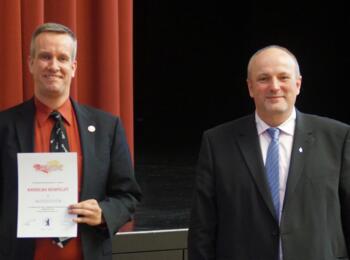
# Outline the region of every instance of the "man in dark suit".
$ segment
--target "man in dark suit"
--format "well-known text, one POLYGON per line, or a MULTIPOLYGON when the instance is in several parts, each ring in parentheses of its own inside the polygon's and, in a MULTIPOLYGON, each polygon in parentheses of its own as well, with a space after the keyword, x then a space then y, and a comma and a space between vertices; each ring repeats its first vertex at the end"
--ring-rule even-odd
POLYGON ((74 33, 68 28, 59 24, 50 23, 42 25, 33 33, 29 65, 34 81, 34 98, 15 107, 0 113, 0 255, 0 259, 15 260, 72 259, 76 260, 83 259, 112 259, 112 248, 111 239, 121 226, 130 220, 141 195, 139 188, 134 178, 132 163, 123 128, 120 119, 112 115, 96 109, 81 105, 69 98, 71 79, 75 76, 77 42, 74 33), (50 133, 55 121, 49 116, 52 111, 58 112, 62 117, 69 143, 70 151, 78 153, 79 197, 79 203, 67 206, 69 213, 78 215, 73 220, 78 223, 78 237, 70 239, 63 247, 61 243, 54 244, 50 238, 17 238, 17 204, 18 198, 17 153, 40 152, 49 152, 50 133))
POLYGON ((350 248, 350 148, 349 126, 331 119, 301 113, 294 108, 295 102, 301 86, 301 77, 297 60, 291 52, 281 46, 268 46, 255 53, 249 61, 247 82, 249 93, 255 104, 255 113, 211 129, 204 133, 197 168, 196 184, 188 238, 188 248, 189 260, 320 260, 347 259, 350 248), (279 133, 275 137, 270 132, 279 133))

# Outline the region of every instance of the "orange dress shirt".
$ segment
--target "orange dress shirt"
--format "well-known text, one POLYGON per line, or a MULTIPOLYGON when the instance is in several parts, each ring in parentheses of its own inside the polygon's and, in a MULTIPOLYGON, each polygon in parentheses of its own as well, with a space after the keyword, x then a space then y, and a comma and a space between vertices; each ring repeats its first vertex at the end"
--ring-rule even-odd
MULTIPOLYGON (((52 243, 52 238, 40 238, 36 239, 35 255, 34 260, 83 260, 83 259, 80 237, 74 238, 69 241, 63 249, 52 243)), ((34 140, 34 152, 49 152, 49 142, 52 128, 54 125, 54 120, 49 116, 52 110, 35 98, 36 115, 35 113, 34 140)), ((82 179, 82 155, 79 132, 77 121, 71 101, 68 99, 58 110, 62 115, 68 138, 69 147, 71 152, 77 152, 78 158, 78 190, 80 194, 82 179)))

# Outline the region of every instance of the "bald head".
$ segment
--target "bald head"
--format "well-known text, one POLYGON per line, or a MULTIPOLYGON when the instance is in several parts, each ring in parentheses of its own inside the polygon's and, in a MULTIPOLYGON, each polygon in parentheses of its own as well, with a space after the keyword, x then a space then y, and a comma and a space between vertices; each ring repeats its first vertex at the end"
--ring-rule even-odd
POLYGON ((297 60, 294 54, 292 53, 287 49, 283 47, 276 45, 271 45, 261 49, 254 53, 252 57, 250 58, 247 69, 247 79, 249 79, 251 75, 252 71, 252 67, 255 65, 257 58, 268 53, 274 53, 272 54, 280 53, 282 53, 281 52, 286 54, 292 59, 295 66, 295 69, 296 77, 300 78, 299 77, 301 76, 300 71, 299 65, 297 60))

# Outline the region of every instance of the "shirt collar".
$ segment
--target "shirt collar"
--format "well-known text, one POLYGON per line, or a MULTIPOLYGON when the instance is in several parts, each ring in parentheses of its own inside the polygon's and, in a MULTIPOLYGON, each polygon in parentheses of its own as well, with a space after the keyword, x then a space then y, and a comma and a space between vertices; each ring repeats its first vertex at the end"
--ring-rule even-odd
MULTIPOLYGON (((36 116, 40 126, 42 126, 46 121, 49 118, 50 114, 53 110, 44 104, 38 99, 35 96, 34 101, 34 102, 36 110, 36 116)), ((65 121, 68 125, 71 125, 73 120, 72 115, 73 108, 70 99, 68 99, 57 109, 56 109, 62 116, 65 121)))
MULTIPOLYGON (((294 134, 295 125, 296 113, 295 107, 294 106, 291 114, 288 119, 281 124, 282 125, 276 126, 284 133, 293 136, 294 134)), ((258 135, 260 135, 266 131, 266 130, 272 126, 267 125, 258 115, 256 111, 255 114, 255 118, 257 127, 258 135)))

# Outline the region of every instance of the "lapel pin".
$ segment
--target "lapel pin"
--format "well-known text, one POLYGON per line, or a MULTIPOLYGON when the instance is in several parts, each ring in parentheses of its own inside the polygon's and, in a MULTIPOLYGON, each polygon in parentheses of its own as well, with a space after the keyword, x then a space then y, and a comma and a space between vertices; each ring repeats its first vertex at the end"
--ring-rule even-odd
POLYGON ((303 151, 302 147, 300 147, 299 150, 300 153, 304 152, 303 151))
POLYGON ((96 130, 95 126, 91 125, 89 126, 88 127, 88 131, 91 132, 95 132, 96 130))

